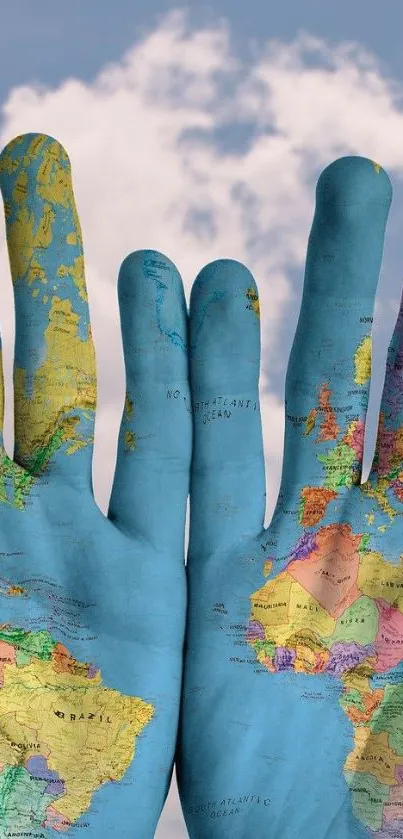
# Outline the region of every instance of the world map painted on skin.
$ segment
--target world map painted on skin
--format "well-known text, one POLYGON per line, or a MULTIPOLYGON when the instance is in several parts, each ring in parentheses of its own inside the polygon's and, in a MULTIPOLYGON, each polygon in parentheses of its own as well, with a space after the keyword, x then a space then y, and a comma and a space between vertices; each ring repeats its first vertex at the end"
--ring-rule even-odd
MULTIPOLYGON (((365 532, 357 533, 348 521, 318 526, 345 487, 358 483, 364 445, 364 424, 360 418, 346 421, 332 409, 332 390, 329 382, 318 384, 318 404, 310 410, 301 433, 315 444, 327 443, 327 451, 316 455, 323 468, 323 483, 319 486, 306 486, 301 490, 298 521, 304 529, 279 573, 275 557, 268 558, 264 567, 267 583, 251 595, 251 612, 247 638, 261 665, 273 674, 286 671, 305 674, 325 674, 341 681, 343 688, 339 702, 354 729, 353 747, 344 760, 344 776, 351 794, 354 813, 376 839, 402 835, 403 817, 403 552, 394 564, 379 551, 370 548, 375 531, 380 539, 394 526, 401 527, 403 495, 403 427, 394 422, 403 409, 402 367, 403 357, 393 345, 388 357, 388 379, 394 386, 384 396, 374 463, 378 470, 378 480, 370 479, 361 488, 367 525, 365 532)), ((355 386, 368 383, 371 370, 371 338, 367 335, 357 346, 352 365, 355 386)))
MULTIPOLYGON (((81 230, 73 196, 69 158, 60 144, 44 134, 24 135, 10 142, 0 157, 0 176, 5 207, 7 238, 16 301, 21 300, 23 318, 44 319, 43 348, 21 365, 21 358, 15 358, 14 381, 16 449, 14 461, 9 458, 1 441, 0 502, 26 514, 36 482, 64 458, 73 459, 77 452, 92 446, 96 399, 95 356, 87 310, 79 304, 88 302, 84 276, 81 230)), ((2 579, 0 593, 5 599, 20 599, 27 604, 25 627, 2 622, 0 629, 0 836, 44 836, 43 829, 56 833, 68 831, 91 806, 93 795, 102 785, 122 780, 134 757, 137 738, 154 717, 154 705, 104 685, 98 665, 77 660, 59 639, 46 629, 39 629, 29 610, 29 600, 35 601, 35 593, 24 586, 2 579)), ((135 451, 135 435, 132 427, 133 401, 127 393, 124 416, 126 452, 135 451)), ((4 413, 3 390, 1 385, 1 421, 4 413)), ((19 343, 19 352, 24 355, 23 338, 19 343)), ((66 596, 65 612, 72 609, 66 596)))

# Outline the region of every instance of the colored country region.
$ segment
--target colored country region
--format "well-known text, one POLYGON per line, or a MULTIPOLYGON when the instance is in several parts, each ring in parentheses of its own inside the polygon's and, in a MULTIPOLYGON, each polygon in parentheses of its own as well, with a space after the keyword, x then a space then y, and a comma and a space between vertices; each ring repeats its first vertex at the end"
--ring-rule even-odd
POLYGON ((334 634, 326 641, 330 647, 335 643, 354 641, 364 647, 373 643, 378 629, 379 616, 379 612, 376 605, 372 599, 365 596, 361 596, 349 607, 341 614, 337 621, 334 634))
POLYGON ((47 809, 46 813, 46 817, 43 823, 43 827, 52 829, 59 832, 66 831, 72 826, 68 819, 64 818, 56 808, 51 804, 47 809))
POLYGON ((131 425, 134 417, 134 403, 128 392, 126 394, 122 425, 124 444, 124 451, 127 453, 134 452, 137 447, 137 436, 131 425))
POLYGON ((326 667, 326 672, 337 677, 341 677, 345 672, 355 669, 364 662, 370 662, 373 655, 373 647, 369 646, 363 647, 355 642, 338 642, 331 647, 329 654, 329 658, 326 667))
POLYGON ((361 593, 375 600, 381 600, 392 605, 401 612, 403 612, 403 561, 401 560, 399 565, 393 565, 385 560, 380 552, 366 551, 361 554, 360 563, 358 574, 358 587, 361 593))
POLYGON ((133 416, 134 410, 134 405, 133 401, 128 392, 126 392, 124 410, 125 417, 129 419, 133 416))
MULTIPOLYGON (((386 371, 384 393, 384 403, 387 405, 388 413, 391 417, 400 415, 403 407, 403 395, 402 378, 403 354, 401 348, 395 347, 396 351, 392 351, 387 357, 386 371)), ((401 313, 399 313, 397 324, 401 331, 403 320, 401 313)))
POLYGON ((253 621, 253 620, 249 622, 247 629, 247 641, 251 642, 259 640, 264 641, 265 639, 265 630, 263 625, 258 621, 253 621))
POLYGON ((371 839, 400 839, 402 832, 402 823, 399 819, 399 821, 391 821, 384 823, 380 830, 374 833, 371 839))
POLYGON ((20 585, 12 583, 4 579, 0 579, 0 594, 7 597, 25 597, 28 593, 26 588, 20 585))
POLYGON ((46 818, 46 811, 54 799, 52 792, 45 792, 48 784, 46 779, 34 778, 22 765, 6 765, 0 773, 0 839, 7 839, 12 836, 25 836, 34 837, 43 835, 42 827, 46 818))
POLYGON ((363 713, 365 710, 365 705, 361 693, 358 689, 354 688, 345 688, 343 693, 340 699, 340 703, 344 710, 348 713, 352 712, 357 713, 363 713))
POLYGON ((330 631, 334 631, 335 621, 326 609, 299 581, 295 581, 291 587, 290 596, 290 629, 294 632, 308 628, 318 637, 319 641, 330 631))
POLYGON ((349 425, 342 442, 351 448, 354 452, 356 461, 357 460, 362 462, 364 449, 365 429, 365 423, 361 420, 354 420, 349 425))
POLYGON ((342 441, 336 445, 334 449, 326 454, 318 454, 316 458, 323 464, 325 473, 324 488, 337 492, 343 487, 349 487, 356 482, 356 470, 353 470, 353 466, 356 461, 356 456, 354 450, 348 445, 342 441))
POLYGON ((364 385, 369 381, 371 374, 372 341, 372 339, 370 335, 364 337, 360 342, 354 354, 354 380, 357 385, 364 385))
POLYGON ((372 775, 381 784, 389 786, 396 784, 395 769, 400 759, 389 743, 389 738, 387 733, 383 731, 378 734, 373 733, 368 726, 360 726, 354 729, 354 748, 347 757, 344 769, 357 774, 363 773, 372 775))
POLYGON ((389 520, 392 522, 398 513, 396 511, 391 505, 388 499, 387 494, 391 487, 391 483, 389 477, 380 477, 373 485, 370 480, 361 485, 361 491, 368 497, 372 499, 377 503, 384 514, 388 516, 389 520))
POLYGON ((50 770, 47 764, 47 759, 41 755, 35 755, 28 759, 25 766, 31 777, 37 780, 46 780, 47 784, 44 790, 46 794, 61 795, 64 790, 64 781, 59 776, 57 772, 50 770))
MULTIPOLYGON (((321 643, 315 630, 308 626, 296 629, 290 636, 288 642, 288 648, 293 651, 292 667, 293 671, 308 674, 316 674, 324 671, 329 657, 329 653, 321 643)), ((279 648, 280 656, 283 648, 279 648)), ((285 669, 284 666, 281 668, 277 667, 277 669, 285 669)))
POLYGON ((309 436, 312 431, 315 427, 317 414, 317 410, 318 409, 315 408, 311 409, 307 417, 307 419, 305 425, 304 436, 309 436))
POLYGON ((384 672, 396 666, 403 658, 403 613, 389 604, 389 603, 382 600, 377 600, 376 604, 379 614, 379 625, 377 634, 375 640, 375 648, 377 656, 376 661, 376 672, 384 672))
POLYGON ((288 564, 287 573, 301 584, 308 593, 318 601, 321 605, 334 619, 338 619, 341 615, 361 594, 357 586, 358 572, 360 557, 358 550, 362 535, 354 536, 349 525, 341 524, 334 524, 321 528, 316 535, 316 548, 302 562, 294 561, 288 564))
POLYGON ((399 476, 395 479, 391 480, 390 486, 392 491, 399 502, 403 504, 403 472, 400 472, 399 476))
POLYGON ((273 673, 288 670, 309 674, 316 674, 324 671, 328 657, 328 653, 320 643, 315 633, 308 627, 288 634, 287 644, 279 645, 272 641, 264 641, 248 635, 248 640, 254 650, 256 657, 260 663, 273 673))
POLYGON ((382 476, 386 475, 394 465, 395 455, 395 450, 397 434, 396 430, 392 429, 387 429, 385 425, 385 416, 384 412, 381 412, 379 417, 377 441, 375 457, 375 461, 378 475, 382 476))
POLYGON ((335 623, 333 619, 311 595, 296 581, 284 571, 276 578, 267 582, 263 587, 251 596, 251 620, 256 627, 256 621, 265 629, 265 639, 274 643, 277 647, 290 646, 289 641, 290 637, 307 628, 317 635, 319 639, 323 635, 330 634, 334 627, 335 623))
POLYGON ((6 664, 16 664, 16 651, 13 645, 2 640, 0 640, 0 688, 3 684, 4 675, 4 668, 6 664))
POLYGON ((277 647, 274 654, 273 659, 273 665, 275 672, 280 672, 282 671, 294 669, 297 656, 297 651, 291 648, 287 647, 277 647))
MULTIPOLYGON (((376 734, 386 732, 389 736, 389 743, 399 756, 399 763, 403 765, 403 684, 397 684, 395 685, 386 685, 384 689, 382 701, 374 713, 370 723, 371 730, 376 734)), ((403 783, 403 776, 401 780, 403 783)))
POLYGON ((378 688, 378 687, 383 689, 386 685, 394 685, 398 684, 403 683, 403 661, 400 661, 397 666, 383 673, 376 673, 372 676, 371 681, 371 686, 378 688))
POLYGON ((131 430, 127 430, 124 435, 124 442, 125 450, 128 451, 134 451, 136 447, 136 435, 131 430))
MULTIPOLYGON (((367 690, 362 690, 352 687, 345 687, 342 695, 339 701, 341 706, 351 721, 355 725, 364 724, 370 721, 373 716, 374 712, 379 706, 383 697, 383 689, 378 689, 373 691, 367 690)), ((343 678, 344 684, 347 680, 343 678)))
POLYGON ((33 657, 49 661, 56 646, 56 642, 52 638, 47 630, 32 632, 5 624, 0 626, 0 641, 12 646, 15 652, 17 666, 23 665, 31 661, 33 657))
POLYGON ((399 784, 390 788, 389 795, 384 807, 383 814, 383 818, 385 826, 391 825, 398 821, 400 825, 400 830, 403 826, 403 784, 399 784))
MULTIPOLYGON (((89 808, 93 794, 98 787, 111 780, 117 781, 122 778, 134 757, 136 739, 155 714, 153 706, 134 696, 126 696, 103 685, 100 672, 88 664, 76 661, 62 645, 50 640, 48 633, 30 633, 8 627, 1 630, 10 643, 23 648, 25 657, 20 661, 10 661, 4 664, 3 683, 0 692, 0 715, 3 721, 0 736, 0 765, 4 770, 24 767, 23 784, 40 783, 41 795, 48 795, 49 812, 43 812, 43 821, 60 830, 73 823, 89 808)), ((17 806, 17 817, 25 818, 25 797, 20 813, 17 806)))
POLYGON ((293 581, 286 572, 282 572, 274 579, 269 581, 261 588, 251 595, 251 620, 260 624, 274 633, 276 627, 283 627, 288 625, 289 617, 290 592, 293 581))
POLYGON ((252 638, 248 640, 254 650, 257 660, 271 672, 275 672, 274 662, 274 658, 276 651, 275 643, 252 638))
POLYGON ((304 527, 309 527, 314 526, 321 521, 325 514, 329 503, 337 497, 337 491, 319 487, 306 486, 302 489, 298 514, 299 523, 304 527))
POLYGON ((26 470, 10 459, 1 443, 0 446, 0 502, 21 510, 25 508, 26 499, 29 495, 31 489, 35 482, 35 477, 29 474, 26 470))
POLYGON ((300 537, 288 555, 289 563, 295 560, 303 560, 313 552, 317 547, 316 534, 305 531, 300 537))
POLYGON ((100 680, 99 670, 91 664, 84 662, 80 662, 75 659, 63 644, 56 642, 52 650, 52 655, 53 665, 56 672, 63 673, 80 674, 88 678, 92 679, 96 677, 100 680))
POLYGON ((257 317, 260 317, 260 310, 259 299, 258 294, 256 290, 252 288, 248 288, 245 293, 245 295, 248 301, 247 308, 253 310, 257 317))
POLYGON ((273 560, 269 559, 265 561, 263 570, 263 574, 265 577, 269 576, 272 570, 273 566, 273 560))
POLYGON ((386 784, 380 782, 372 775, 364 772, 356 773, 345 770, 344 775, 352 796, 352 804, 354 813, 359 820, 367 827, 373 830, 379 830, 381 826, 385 810, 384 809, 390 793, 390 787, 386 784))
POLYGON ((335 413, 330 404, 331 391, 327 383, 321 385, 319 392, 319 411, 324 415, 320 425, 320 427, 316 441, 318 443, 325 442, 337 439, 340 430, 335 417, 335 413))
POLYGON ((372 659, 368 662, 364 662, 352 670, 343 673, 342 678, 343 687, 347 690, 358 690, 360 694, 363 698, 370 694, 372 694, 373 690, 371 681, 374 676, 374 663, 372 659))

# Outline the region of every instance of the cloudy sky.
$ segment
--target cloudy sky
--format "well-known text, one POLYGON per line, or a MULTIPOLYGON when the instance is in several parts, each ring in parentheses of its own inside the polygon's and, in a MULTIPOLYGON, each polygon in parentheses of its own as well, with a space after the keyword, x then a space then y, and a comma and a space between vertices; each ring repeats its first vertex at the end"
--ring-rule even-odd
MULTIPOLYGON (((375 2, 340 0, 337 5, 315 0, 270 4, 265 0, 214 0, 208 5, 193 0, 183 7, 166 0, 116 0, 112 3, 72 0, 64 6, 47 1, 14 0, 6 5, 0 28, 0 147, 21 132, 36 131, 52 134, 65 146, 71 158, 76 199, 83 229, 87 281, 99 372, 99 409, 97 418, 94 475, 97 503, 106 511, 114 468, 117 437, 124 397, 123 363, 115 282, 121 261, 131 250, 150 247, 166 253, 180 269, 188 299, 192 282, 203 265, 216 258, 231 257, 247 264, 260 288, 262 319, 261 392, 267 478, 267 524, 274 506, 280 478, 283 441, 283 392, 286 364, 298 316, 308 235, 313 215, 316 180, 324 166, 343 154, 359 154, 372 158, 386 168, 393 182, 394 196, 388 224, 375 320, 374 368, 366 462, 369 469, 387 345, 398 309, 403 273, 403 56, 401 48, 402 0, 383 0, 381 11, 375 2)), ((6 395, 10 393, 14 328, 11 284, 5 281, 0 315, 6 371, 6 395)), ((174 785, 157 832, 158 839, 183 839, 186 835, 174 785)), ((12 412, 8 399, 5 441, 9 453, 12 449, 12 412)), ((3 221, 0 272, 8 277, 3 221)))

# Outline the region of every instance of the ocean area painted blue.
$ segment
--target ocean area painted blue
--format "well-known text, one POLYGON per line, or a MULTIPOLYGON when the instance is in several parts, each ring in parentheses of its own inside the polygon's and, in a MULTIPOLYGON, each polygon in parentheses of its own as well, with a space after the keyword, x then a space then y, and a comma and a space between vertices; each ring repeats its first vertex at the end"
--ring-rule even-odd
MULTIPOLYGON (((235 684, 229 667, 220 670, 231 690, 231 699, 216 705, 209 727, 209 736, 221 742, 222 756, 214 773, 214 786, 209 782, 209 772, 203 773, 198 786, 198 797, 192 797, 189 803, 190 822, 197 837, 197 824, 204 831, 199 835, 216 835, 228 839, 238 835, 283 837, 289 839, 301 836, 328 837, 332 839, 368 839, 369 833, 353 813, 350 791, 343 776, 343 762, 352 745, 352 728, 338 704, 338 694, 329 679, 293 674, 259 675, 252 696, 245 682, 242 690, 235 684), (248 771, 244 770, 248 759, 248 771)), ((211 665, 223 667, 212 654, 211 665)))

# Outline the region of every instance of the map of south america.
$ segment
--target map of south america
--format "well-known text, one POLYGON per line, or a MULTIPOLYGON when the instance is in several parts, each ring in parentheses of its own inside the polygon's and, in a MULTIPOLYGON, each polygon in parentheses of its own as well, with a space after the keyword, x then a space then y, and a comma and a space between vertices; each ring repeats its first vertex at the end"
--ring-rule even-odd
POLYGON ((4 625, 0 627, 0 717, 2 721, 0 737, 0 836, 6 838, 11 830, 32 830, 36 822, 57 831, 66 831, 90 806, 93 794, 101 784, 121 779, 134 757, 136 738, 153 717, 153 706, 136 697, 126 696, 103 685, 100 671, 93 665, 76 661, 63 644, 54 640, 47 631, 31 632, 4 625))

